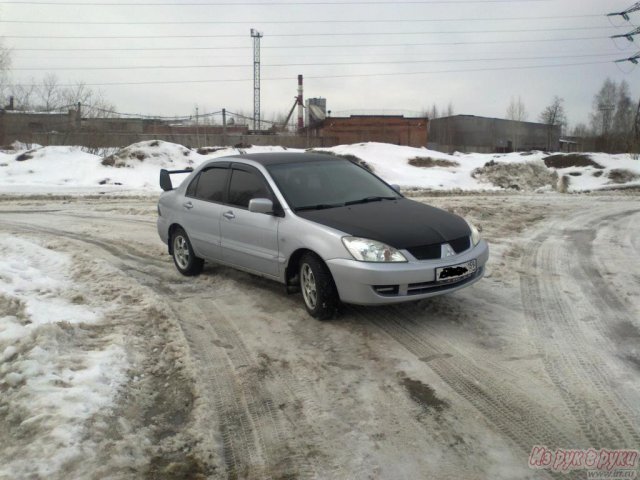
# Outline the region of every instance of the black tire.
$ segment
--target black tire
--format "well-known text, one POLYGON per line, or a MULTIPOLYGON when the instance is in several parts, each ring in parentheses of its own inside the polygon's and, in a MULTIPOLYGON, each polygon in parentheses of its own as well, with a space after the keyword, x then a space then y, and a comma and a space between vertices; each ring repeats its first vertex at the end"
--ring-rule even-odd
POLYGON ((302 291, 304 303, 307 311, 312 316, 320 320, 328 320, 335 316, 339 302, 339 297, 331 274, 324 262, 315 254, 307 253, 302 256, 299 266, 300 287, 302 291))
POLYGON ((197 275, 202 271, 204 260, 196 256, 186 232, 181 227, 177 227, 174 231, 171 237, 172 247, 172 254, 175 266, 180 273, 186 276, 193 276, 197 275))

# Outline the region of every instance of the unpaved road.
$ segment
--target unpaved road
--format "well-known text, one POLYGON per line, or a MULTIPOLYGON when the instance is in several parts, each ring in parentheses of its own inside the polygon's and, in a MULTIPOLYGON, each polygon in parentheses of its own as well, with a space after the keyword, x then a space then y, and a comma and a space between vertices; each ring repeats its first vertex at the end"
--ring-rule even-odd
MULTIPOLYGON (((321 323, 307 316, 298 296, 288 296, 279 285, 211 264, 198 279, 180 277, 155 232, 155 202, 148 198, 91 198, 77 199, 5 198, 0 205, 0 233, 43 239, 53 248, 72 253, 83 282, 90 282, 96 293, 122 305, 122 316, 113 326, 127 331, 132 361, 131 381, 120 397, 118 407, 100 420, 110 428, 86 429, 99 448, 83 466, 70 464, 66 473, 118 478, 363 478, 400 479, 435 478, 487 479, 547 478, 547 471, 527 468, 532 445, 545 445, 552 448, 640 448, 640 203, 637 194, 539 195, 441 197, 421 200, 461 213, 480 225, 493 250, 485 280, 454 294, 417 303, 377 308, 344 306, 341 318, 321 323)), ((559 478, 586 478, 579 472, 559 478)))

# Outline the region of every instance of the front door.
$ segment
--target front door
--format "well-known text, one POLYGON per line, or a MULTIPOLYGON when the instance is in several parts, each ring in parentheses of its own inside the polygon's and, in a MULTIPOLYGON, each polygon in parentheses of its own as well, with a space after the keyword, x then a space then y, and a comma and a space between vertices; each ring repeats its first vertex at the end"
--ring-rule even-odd
POLYGON ((223 261, 236 266, 255 272, 277 277, 279 273, 278 250, 278 229, 280 217, 274 215, 250 212, 248 208, 249 201, 254 198, 266 198, 276 201, 263 176, 257 169, 243 164, 232 164, 227 204, 222 210, 221 222, 222 254, 223 261))

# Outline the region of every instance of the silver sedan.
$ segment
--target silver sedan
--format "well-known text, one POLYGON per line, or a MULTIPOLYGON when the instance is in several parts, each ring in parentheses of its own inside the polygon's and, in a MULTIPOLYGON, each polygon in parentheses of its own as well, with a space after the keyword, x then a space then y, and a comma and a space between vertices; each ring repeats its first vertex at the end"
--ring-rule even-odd
POLYGON ((473 225, 456 215, 403 197, 398 190, 361 166, 344 158, 312 153, 264 153, 226 157, 205 162, 196 169, 176 188, 172 187, 170 175, 177 172, 161 171, 160 182, 164 192, 159 199, 157 224, 160 237, 167 245, 177 268, 183 275, 197 275, 202 269, 204 261, 216 262, 281 282, 291 291, 301 291, 307 311, 318 319, 333 318, 340 302, 368 305, 413 301, 454 291, 472 284, 482 278, 488 257, 488 246, 473 225))

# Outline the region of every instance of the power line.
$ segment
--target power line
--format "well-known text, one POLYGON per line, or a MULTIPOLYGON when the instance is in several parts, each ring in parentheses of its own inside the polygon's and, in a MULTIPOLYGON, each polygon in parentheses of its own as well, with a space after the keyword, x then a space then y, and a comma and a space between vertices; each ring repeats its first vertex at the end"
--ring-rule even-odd
MULTIPOLYGON (((19 24, 39 24, 92 25, 192 25, 209 24, 213 25, 220 24, 302 24, 310 24, 309 20, 214 20, 182 21, 119 21, 115 22, 93 21, 69 21, 47 20, 21 20, 0 20, 0 23, 19 24)), ((314 19, 311 23, 316 24, 328 23, 333 24, 350 23, 400 23, 415 22, 419 23, 430 22, 447 22, 502 21, 555 20, 602 17, 600 14, 587 14, 582 15, 527 17, 496 17, 490 18, 486 17, 462 18, 458 17, 454 18, 390 19, 328 19, 318 20, 314 19)))
MULTIPOLYGON (((402 47, 425 46, 474 45, 507 44, 561 42, 608 39, 611 37, 605 36, 599 37, 581 37, 561 38, 514 40, 486 41, 481 41, 463 42, 459 41, 451 42, 430 42, 408 43, 348 44, 301 45, 260 46, 262 50, 267 49, 277 49, 281 50, 298 49, 333 48, 360 48, 383 47, 402 47)), ((174 51, 197 50, 248 50, 252 48, 247 46, 214 46, 212 47, 132 47, 110 48, 96 47, 98 48, 67 48, 63 47, 59 48, 11 48, 11 51, 174 51)))
MULTIPOLYGON (((493 30, 424 31, 412 32, 350 32, 346 33, 340 32, 313 33, 305 32, 286 34, 270 34, 269 37, 300 37, 329 36, 333 37, 340 36, 359 36, 422 35, 445 34, 471 34, 494 33, 524 33, 535 32, 589 30, 598 30, 616 28, 611 26, 591 26, 589 27, 565 27, 538 29, 493 30)), ((246 35, 238 34, 218 34, 216 35, 160 35, 126 36, 64 36, 52 35, 48 36, 44 35, 3 35, 4 38, 23 39, 131 39, 201 38, 244 38, 246 35)))
POLYGON ((148 3, 128 2, 124 3, 98 2, 32 1, 3 1, 4 4, 23 5, 60 5, 83 6, 134 6, 138 7, 155 6, 170 6, 174 7, 197 6, 203 7, 210 6, 298 6, 333 5, 337 6, 352 5, 394 5, 398 4, 417 5, 423 5, 444 4, 448 5, 471 4, 499 4, 522 3, 534 3, 547 2, 551 0, 459 0, 455 1, 443 0, 399 0, 365 1, 354 1, 346 0, 338 2, 333 1, 287 2, 271 2, 267 3, 261 2, 202 2, 194 3, 190 2, 172 3, 162 2, 148 3))
MULTIPOLYGON (((364 65, 374 65, 440 63, 454 63, 488 61, 515 61, 538 60, 557 60, 569 58, 601 57, 619 55, 619 51, 610 53, 592 54, 583 54, 564 56, 509 57, 487 58, 447 59, 410 60, 406 61, 397 61, 393 60, 387 61, 343 62, 321 62, 299 63, 285 63, 263 64, 267 67, 295 67, 318 66, 341 66, 364 65)), ((216 68, 245 68, 251 65, 247 63, 245 64, 200 65, 154 65, 148 66, 142 65, 91 67, 84 66, 74 67, 28 67, 14 68, 11 70, 20 71, 39 71, 62 70, 135 70, 158 69, 193 69, 216 68)))
MULTIPOLYGON (((481 68, 407 72, 379 73, 346 74, 338 75, 306 75, 305 79, 329 79, 348 78, 371 77, 404 76, 455 73, 488 72, 493 71, 524 70, 552 68, 563 68, 583 66, 608 64, 613 62, 607 61, 552 64, 522 66, 481 68)), ((106 86, 129 85, 157 85, 180 84, 221 83, 252 82, 253 78, 223 79, 217 78, 215 79, 196 80, 156 81, 83 83, 86 86, 106 86)), ((280 80, 293 81, 291 76, 284 77, 273 77, 261 78, 265 81, 282 81, 280 80)), ((7 86, 18 87, 35 87, 39 84, 13 84, 7 86)), ((60 87, 70 87, 75 86, 75 84, 59 84, 60 87)))
MULTIPOLYGON (((177 59, 219 59, 238 58, 238 53, 219 54, 215 55, 203 53, 184 54, 180 53, 170 54, 145 54, 134 52, 130 55, 121 55, 119 59, 177 59)), ((91 53, 86 56, 72 55, 21 55, 18 60, 67 60, 71 59, 78 60, 113 60, 114 56, 106 55, 96 55, 91 53)), ((361 59, 365 57, 378 56, 378 53, 368 52, 360 53, 320 53, 312 55, 314 59, 323 58, 352 58, 361 59)), ((295 58, 308 59, 308 55, 301 53, 295 53, 288 55, 278 54, 263 56, 263 60, 272 61, 282 61, 286 60, 293 62, 295 58)), ((400 53, 392 55, 394 59, 403 58, 408 61, 419 59, 424 59, 427 53, 414 52, 412 53, 400 53)), ((522 56, 531 52, 525 52, 518 50, 499 52, 493 49, 476 51, 475 54, 488 54, 499 53, 522 56)), ((438 51, 437 54, 448 59, 456 59, 451 56, 460 56, 464 52, 456 51, 438 51)), ((583 55, 584 49, 578 52, 565 52, 568 58, 583 55)), ((551 55, 556 52, 544 51, 539 54, 551 55)), ((618 49, 610 55, 619 55, 618 49)), ((464 55, 469 55, 465 51, 464 55)), ((603 53, 603 56, 609 54, 603 53)))

